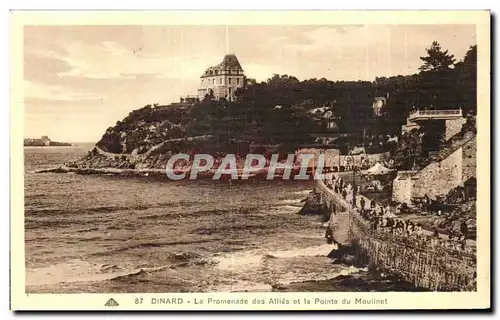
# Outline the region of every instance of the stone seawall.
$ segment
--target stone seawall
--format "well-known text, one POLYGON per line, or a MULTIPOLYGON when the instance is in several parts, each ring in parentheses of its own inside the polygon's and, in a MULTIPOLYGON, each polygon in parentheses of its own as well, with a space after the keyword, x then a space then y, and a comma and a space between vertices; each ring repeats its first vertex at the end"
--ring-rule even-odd
POLYGON ((441 291, 477 291, 475 280, 476 272, 476 255, 435 246, 432 248, 421 246, 411 240, 393 236, 389 234, 382 234, 373 232, 368 224, 351 207, 342 197, 326 187, 323 182, 316 180, 315 190, 321 194, 323 201, 333 202, 349 214, 348 225, 343 227, 348 229, 348 242, 344 245, 352 245, 357 255, 363 258, 367 264, 371 265, 390 274, 402 277, 405 280, 412 283, 417 287, 441 291))

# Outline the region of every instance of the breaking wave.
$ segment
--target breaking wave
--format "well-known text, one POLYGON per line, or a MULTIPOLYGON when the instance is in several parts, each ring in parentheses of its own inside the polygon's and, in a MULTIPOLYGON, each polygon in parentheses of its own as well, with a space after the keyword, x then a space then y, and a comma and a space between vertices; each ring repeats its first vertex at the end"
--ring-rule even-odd
POLYGON ((310 189, 306 190, 298 191, 292 193, 292 194, 299 195, 307 195, 313 190, 309 190, 310 189))

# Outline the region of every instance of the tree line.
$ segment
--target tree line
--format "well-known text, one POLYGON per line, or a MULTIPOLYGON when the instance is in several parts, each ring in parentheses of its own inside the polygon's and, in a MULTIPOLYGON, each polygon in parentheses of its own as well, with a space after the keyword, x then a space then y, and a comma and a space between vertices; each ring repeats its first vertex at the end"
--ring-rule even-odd
POLYGON ((372 81, 330 81, 324 78, 299 81, 295 76, 275 74, 266 81, 260 82, 250 81, 247 86, 236 91, 236 101, 216 100, 211 95, 187 108, 170 106, 149 106, 132 112, 124 119, 108 130, 99 143, 105 149, 120 149, 120 131, 133 131, 143 135, 137 125, 139 121, 147 125, 167 120, 177 127, 170 129, 168 136, 172 138, 210 134, 214 136, 214 143, 223 146, 236 141, 249 141, 267 144, 284 144, 293 147, 300 144, 312 143, 314 139, 310 134, 325 131, 324 123, 318 121, 311 114, 311 109, 320 108, 331 111, 337 132, 352 133, 359 135, 369 133, 375 135, 399 134, 409 112, 413 109, 453 109, 461 107, 465 113, 476 114, 476 97, 477 49, 475 45, 470 47, 463 59, 457 61, 453 54, 442 48, 439 43, 433 42, 421 59, 422 63, 418 73, 411 75, 388 77, 378 77, 372 81), (386 97, 387 102, 380 116, 375 117, 372 108, 374 97, 386 97))

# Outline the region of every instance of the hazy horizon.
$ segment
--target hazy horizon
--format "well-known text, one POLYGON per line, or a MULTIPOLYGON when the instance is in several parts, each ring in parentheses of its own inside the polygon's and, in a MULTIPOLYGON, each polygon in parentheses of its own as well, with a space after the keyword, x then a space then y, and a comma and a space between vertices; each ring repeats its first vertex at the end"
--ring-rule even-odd
POLYGON ((113 126, 131 111, 153 103, 167 104, 178 101, 180 96, 197 93, 200 76, 206 68, 219 63, 227 52, 236 54, 247 76, 262 82, 276 73, 292 75, 299 79, 324 78, 334 81, 373 81, 377 77, 415 74, 422 63, 420 59, 434 40, 454 54, 457 61, 462 60, 470 46, 476 44, 475 25, 330 25, 326 26, 229 26, 226 38, 226 26, 27 26, 24 30, 25 138, 38 138, 45 134, 55 141, 78 143, 96 143, 108 127, 113 126))

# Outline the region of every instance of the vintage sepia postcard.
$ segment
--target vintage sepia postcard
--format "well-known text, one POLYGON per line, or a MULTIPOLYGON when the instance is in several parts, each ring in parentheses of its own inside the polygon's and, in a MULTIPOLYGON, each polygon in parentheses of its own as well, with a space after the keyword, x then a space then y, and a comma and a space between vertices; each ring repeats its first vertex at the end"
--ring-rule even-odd
POLYGON ((490 11, 115 11, 16 11, 11 13, 11 310, 295 310, 490 309, 490 11))

